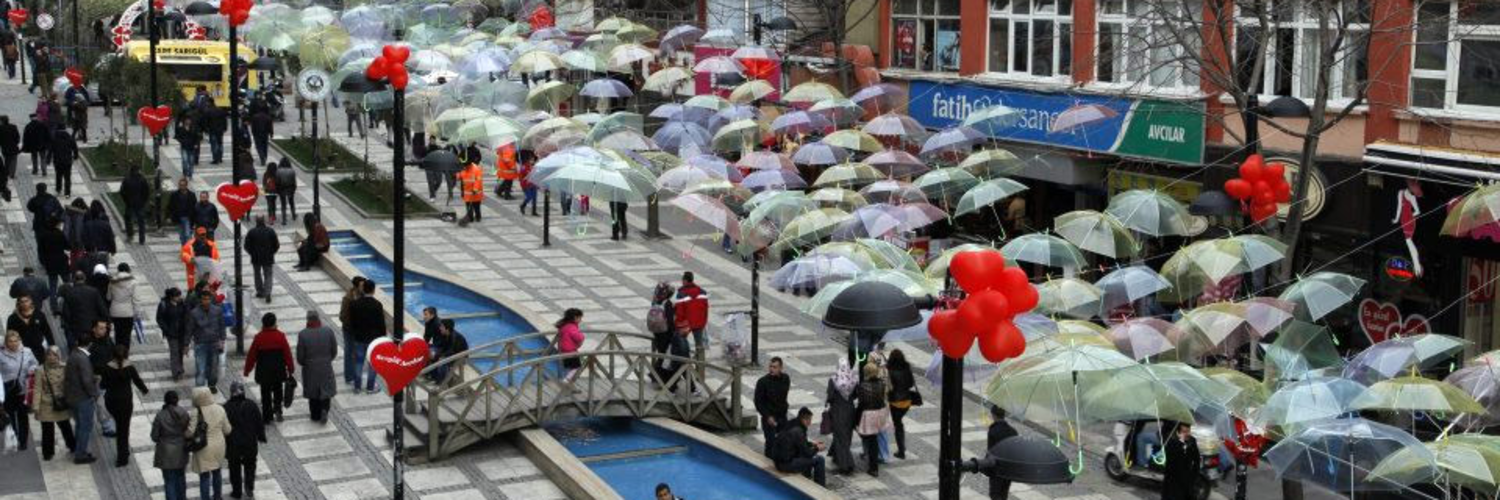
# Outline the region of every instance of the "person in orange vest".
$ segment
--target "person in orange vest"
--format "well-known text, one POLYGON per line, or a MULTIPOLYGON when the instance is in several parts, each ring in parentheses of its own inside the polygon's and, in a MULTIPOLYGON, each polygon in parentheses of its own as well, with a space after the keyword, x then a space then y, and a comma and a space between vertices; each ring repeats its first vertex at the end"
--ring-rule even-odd
POLYGON ((194 238, 183 244, 179 255, 186 269, 187 289, 191 290, 200 276, 200 270, 205 274, 215 272, 216 263, 221 258, 215 241, 207 237, 208 232, 206 228, 199 226, 196 230, 194 238))
POLYGON ((508 144, 496 149, 497 157, 496 174, 499 182, 496 193, 498 197, 504 200, 513 200, 512 191, 514 182, 519 176, 515 146, 514 144, 508 144))
POLYGON ((483 180, 484 175, 478 163, 471 162, 458 176, 460 184, 462 197, 466 209, 465 222, 479 222, 481 218, 481 207, 484 195, 483 180))

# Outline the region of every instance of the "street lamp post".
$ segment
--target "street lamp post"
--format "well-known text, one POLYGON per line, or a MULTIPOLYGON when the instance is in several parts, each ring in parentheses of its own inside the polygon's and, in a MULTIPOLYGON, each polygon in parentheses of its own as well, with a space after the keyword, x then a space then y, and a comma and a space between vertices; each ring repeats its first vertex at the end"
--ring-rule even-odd
MULTIPOLYGON (((392 133, 393 159, 393 259, 393 282, 392 291, 393 313, 397 319, 392 331, 393 340, 399 344, 403 336, 403 323, 399 318, 404 318, 404 281, 405 261, 404 216, 405 208, 404 170, 406 166, 404 122, 404 89, 393 89, 392 133)), ((404 500, 404 416, 403 409, 404 391, 398 391, 393 395, 394 435, 393 470, 394 476, 393 499, 404 500)))
POLYGON ((311 148, 313 161, 312 162, 314 180, 313 187, 313 212, 315 219, 321 220, 320 187, 320 169, 322 161, 318 154, 319 137, 318 128, 318 117, 321 101, 314 101, 311 112, 312 134, 312 143, 311 148))
MULTIPOLYGON (((229 54, 229 93, 231 148, 231 163, 232 183, 237 185, 241 182, 240 153, 240 141, 241 129, 239 104, 238 45, 238 34, 237 25, 230 21, 228 28, 229 54)), ((236 337, 236 355, 244 355, 244 313, 242 260, 243 254, 243 226, 241 218, 233 220, 235 248, 234 263, 235 280, 234 284, 235 306, 235 322, 233 331, 236 337)))
MULTIPOLYGON (((150 103, 153 108, 159 105, 157 73, 157 57, 156 53, 158 40, 155 24, 154 6, 151 0, 142 0, 146 6, 146 26, 148 38, 149 52, 148 63, 149 67, 150 103)), ((161 208, 163 201, 161 189, 162 172, 160 162, 160 142, 157 137, 153 136, 152 141, 153 152, 152 157, 152 163, 154 174, 153 186, 156 196, 156 216, 158 229, 162 227, 161 208)), ((110 106, 110 102, 105 102, 105 106, 110 106)))

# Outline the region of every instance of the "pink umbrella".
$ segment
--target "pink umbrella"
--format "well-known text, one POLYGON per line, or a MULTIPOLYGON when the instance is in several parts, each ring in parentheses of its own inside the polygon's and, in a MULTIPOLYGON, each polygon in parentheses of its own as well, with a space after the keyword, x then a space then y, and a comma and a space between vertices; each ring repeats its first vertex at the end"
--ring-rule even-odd
POLYGON ((1071 107, 1058 114, 1049 128, 1049 132, 1056 133, 1067 131, 1105 121, 1118 116, 1118 112, 1111 108, 1100 104, 1079 104, 1071 107))
POLYGON ((744 155, 735 165, 750 170, 787 170, 796 171, 796 166, 788 156, 784 154, 771 151, 761 150, 757 150, 744 155))
POLYGON ((861 189, 860 193, 866 197, 871 203, 927 203, 927 197, 921 190, 910 183, 893 180, 881 180, 873 183, 861 189))
POLYGON ((879 152, 872 155, 866 159, 865 163, 893 177, 904 177, 923 174, 930 169, 926 164, 916 157, 902 150, 893 149, 879 152))

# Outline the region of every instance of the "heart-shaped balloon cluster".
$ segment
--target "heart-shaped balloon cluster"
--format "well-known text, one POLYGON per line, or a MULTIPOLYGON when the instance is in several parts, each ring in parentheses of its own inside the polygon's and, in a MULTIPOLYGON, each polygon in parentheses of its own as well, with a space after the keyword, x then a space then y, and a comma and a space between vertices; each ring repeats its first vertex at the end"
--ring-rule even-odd
POLYGON ((29 11, 24 8, 17 8, 11 9, 7 12, 7 18, 11 24, 18 27, 25 24, 29 17, 29 11))
POLYGON ((137 116, 138 121, 145 127, 152 136, 157 136, 170 123, 172 116, 172 110, 170 106, 164 105, 153 107, 145 106, 138 109, 137 116))
POLYGON ((1279 163, 1266 164, 1261 155, 1253 153, 1239 168, 1239 177, 1225 182, 1224 187, 1226 194, 1235 199, 1241 201, 1242 207, 1257 223, 1265 221, 1278 212, 1277 204, 1290 202, 1291 196, 1291 188, 1285 177, 1285 166, 1279 163))
POLYGON ((185 32, 190 40, 206 40, 207 32, 206 27, 188 20, 186 24, 185 32))
POLYGON ((550 8, 543 4, 531 12, 527 19, 529 24, 533 30, 555 27, 555 18, 550 8))
POLYGON ((1023 270, 1016 267, 1006 267, 1003 255, 994 250, 961 251, 952 258, 949 269, 951 276, 968 295, 956 308, 937 312, 929 320, 928 332, 949 358, 962 359, 977 340, 982 354, 987 361, 998 362, 1019 356, 1025 352, 1025 338, 1011 320, 1017 315, 1035 308, 1039 299, 1038 293, 1023 270))
POLYGON ((405 64, 410 55, 410 47, 393 45, 387 45, 382 48, 382 54, 374 59, 367 68, 365 74, 368 79, 374 81, 388 80, 393 89, 404 90, 409 82, 409 76, 405 64))
POLYGON ((248 19, 252 5, 252 0, 221 0, 219 8, 221 14, 227 18, 230 25, 235 27, 243 25, 248 19))
POLYGON ((118 47, 122 47, 131 40, 132 32, 131 28, 127 26, 115 26, 111 31, 112 35, 111 40, 114 45, 118 47))
POLYGON ((65 70, 64 75, 67 80, 73 86, 83 86, 85 75, 81 69, 74 67, 70 67, 65 70))

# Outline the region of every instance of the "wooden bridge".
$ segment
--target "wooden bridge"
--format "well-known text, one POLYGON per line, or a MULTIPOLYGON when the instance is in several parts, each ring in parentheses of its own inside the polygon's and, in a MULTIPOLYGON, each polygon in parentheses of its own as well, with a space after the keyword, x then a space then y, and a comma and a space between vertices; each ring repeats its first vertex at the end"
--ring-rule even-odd
POLYGON ((569 354, 557 354, 554 334, 528 334, 476 346, 465 353, 431 364, 406 390, 407 458, 437 461, 469 446, 518 429, 586 417, 662 417, 723 430, 754 428, 755 418, 743 414, 741 368, 649 351, 649 336, 619 332, 588 332, 593 348, 569 354), (560 367, 564 359, 578 359, 582 366, 571 380, 562 379, 560 367), (661 376, 654 367, 659 363, 681 363, 677 371, 661 376), (641 346, 628 349, 626 343, 641 346))

